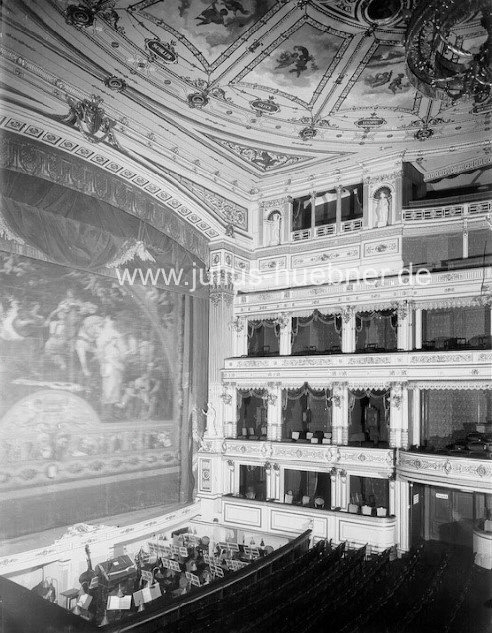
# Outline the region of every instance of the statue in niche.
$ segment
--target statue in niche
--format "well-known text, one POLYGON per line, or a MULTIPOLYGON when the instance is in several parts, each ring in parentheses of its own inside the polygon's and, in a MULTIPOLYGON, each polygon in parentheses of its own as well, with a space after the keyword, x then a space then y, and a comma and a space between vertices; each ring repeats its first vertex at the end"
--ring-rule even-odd
POLYGON ((383 227, 388 225, 391 209, 391 190, 387 187, 381 187, 375 192, 374 197, 375 204, 376 224, 377 227, 383 227))
POLYGON ((281 242, 281 223, 282 217, 280 211, 274 209, 268 216, 266 220, 267 225, 269 229, 267 239, 267 246, 275 245, 279 245, 281 242))

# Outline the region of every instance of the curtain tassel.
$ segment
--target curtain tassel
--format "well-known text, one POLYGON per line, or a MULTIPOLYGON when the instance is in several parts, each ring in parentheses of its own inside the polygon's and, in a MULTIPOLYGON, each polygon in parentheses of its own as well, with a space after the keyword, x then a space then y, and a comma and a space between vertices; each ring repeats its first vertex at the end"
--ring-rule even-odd
POLYGON ((122 245, 118 253, 112 261, 107 264, 107 268, 115 268, 134 260, 137 256, 142 261, 156 262, 155 258, 150 253, 147 249, 143 241, 132 238, 125 241, 122 245))

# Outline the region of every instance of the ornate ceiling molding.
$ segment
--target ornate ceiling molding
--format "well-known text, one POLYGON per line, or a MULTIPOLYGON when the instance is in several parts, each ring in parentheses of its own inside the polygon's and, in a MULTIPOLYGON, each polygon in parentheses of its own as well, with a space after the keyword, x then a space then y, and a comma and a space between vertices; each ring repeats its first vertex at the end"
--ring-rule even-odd
POLYGON ((313 160, 314 157, 306 157, 243 144, 207 135, 207 137, 236 156, 253 168, 261 172, 268 172, 294 166, 303 163, 313 160))
MULTIPOLYGON (((22 122, 10 117, 1 117, 0 128, 4 130, 0 155, 0 165, 4 168, 25 173, 52 181, 104 201, 147 222, 173 239, 204 262, 208 262, 208 245, 205 237, 184 222, 173 208, 172 198, 162 191, 160 187, 120 164, 112 162, 102 154, 86 148, 36 126, 22 122), (159 199, 169 199, 170 207, 162 203, 159 199)), ((176 200, 179 209, 182 205, 176 200)))
MULTIPOLYGON (((98 167, 116 179, 121 179, 126 185, 140 191, 142 195, 153 198, 162 209, 186 219, 197 231, 209 239, 220 236, 218 231, 198 215, 200 206, 189 198, 181 195, 172 188, 168 188, 163 178, 149 174, 128 157, 104 145, 92 145, 74 139, 73 133, 67 131, 65 135, 59 127, 53 126, 46 121, 41 124, 32 122, 27 116, 17 115, 0 117, 0 129, 26 138, 26 143, 29 142, 40 147, 46 146, 51 148, 51 153, 66 154, 65 161, 85 161, 91 169, 98 167), (189 206, 197 210, 193 212, 189 206)), ((223 221, 227 220, 227 200, 201 187, 201 192, 205 198, 209 194, 207 206, 217 212, 221 208, 224 215, 223 221)))

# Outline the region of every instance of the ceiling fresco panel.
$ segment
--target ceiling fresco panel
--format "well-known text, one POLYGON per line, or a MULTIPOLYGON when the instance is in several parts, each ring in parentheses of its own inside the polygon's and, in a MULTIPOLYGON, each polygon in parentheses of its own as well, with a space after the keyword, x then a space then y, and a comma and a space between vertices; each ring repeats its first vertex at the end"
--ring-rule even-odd
POLYGON ((230 47, 237 43, 240 37, 244 37, 247 32, 255 30, 255 26, 276 4, 276 0, 206 0, 145 0, 132 5, 132 10, 142 17, 167 30, 173 35, 183 41, 195 54, 206 67, 214 62, 218 64, 220 59, 230 47))
POLYGON ((353 109, 364 109, 377 107, 400 110, 407 112, 412 111, 416 95, 416 91, 409 82, 405 73, 405 51, 403 46, 391 45, 379 45, 365 67, 341 105, 340 110, 353 109))
POLYGON ((326 27, 316 26, 316 23, 307 23, 301 26, 296 25, 283 34, 261 55, 260 60, 251 71, 242 72, 237 79, 241 79, 241 84, 261 87, 272 92, 277 92, 285 96, 289 96, 308 105, 324 78, 329 78, 333 69, 337 64, 348 43, 348 39, 329 31, 326 27))

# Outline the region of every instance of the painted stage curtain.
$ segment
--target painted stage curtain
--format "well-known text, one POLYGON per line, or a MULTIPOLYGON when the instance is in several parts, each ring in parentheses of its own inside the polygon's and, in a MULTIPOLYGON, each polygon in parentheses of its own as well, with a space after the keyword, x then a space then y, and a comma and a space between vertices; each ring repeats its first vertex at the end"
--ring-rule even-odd
MULTIPOLYGON (((137 218, 105 202, 40 178, 3 169, 0 174, 2 185, 2 194, 0 199, 3 222, 11 232, 58 264, 95 271, 105 267, 117 257, 128 238, 141 239, 156 262, 141 263, 137 258, 126 266, 130 269, 140 264, 142 268, 161 268, 182 271, 179 282, 172 285, 186 292, 195 287, 193 280, 194 271, 204 268, 204 264, 194 257, 175 241, 137 218)), ((196 292, 206 295, 208 290, 200 283, 196 292)))
MULTIPOLYGON (((184 285, 194 270, 203 265, 175 241, 115 207, 50 182, 22 174, 3 172, 1 221, 38 256, 18 255, 13 241, 11 252, 0 252, 0 476, 0 539, 152 507, 164 508, 192 500, 195 477, 197 438, 203 434, 204 419, 201 413, 207 400, 208 286, 192 291, 184 285), (129 237, 141 238, 157 262, 150 266, 183 269, 181 283, 166 287, 120 284, 105 266, 129 237)), ((133 264, 146 269, 146 263, 133 264)))

